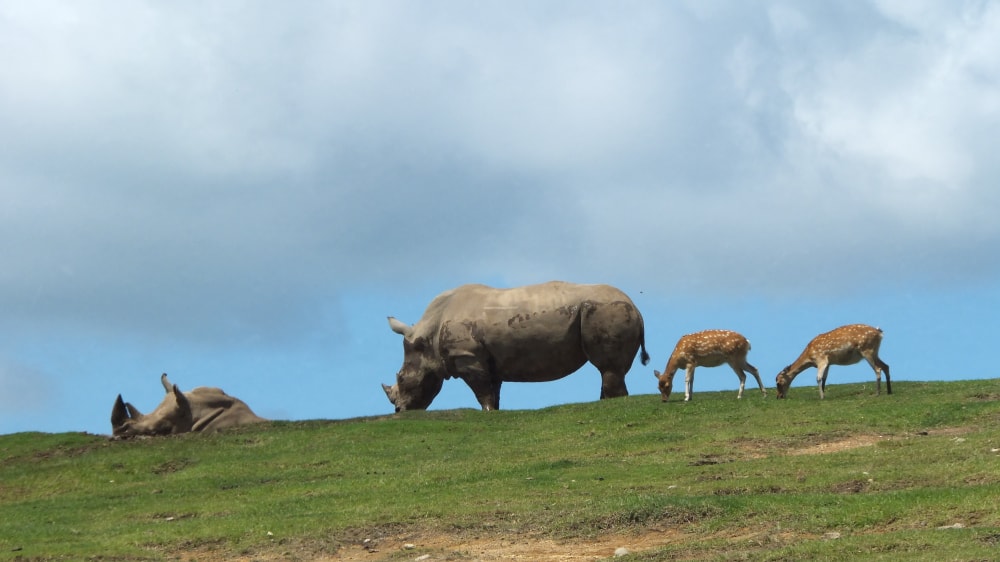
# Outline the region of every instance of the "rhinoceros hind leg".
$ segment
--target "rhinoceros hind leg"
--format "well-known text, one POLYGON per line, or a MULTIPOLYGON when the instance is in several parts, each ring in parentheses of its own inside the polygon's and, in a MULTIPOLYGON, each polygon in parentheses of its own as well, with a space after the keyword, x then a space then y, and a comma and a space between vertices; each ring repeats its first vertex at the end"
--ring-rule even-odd
POLYGON ((585 302, 581 308, 581 332, 584 350, 589 361, 600 371, 602 378, 601 398, 610 398, 628 395, 625 378, 640 347, 644 331, 642 318, 637 309, 630 302, 616 301, 608 303, 585 302))
POLYGON ((600 399, 628 396, 628 391, 624 379, 624 373, 617 371, 607 371, 602 373, 602 387, 600 399))

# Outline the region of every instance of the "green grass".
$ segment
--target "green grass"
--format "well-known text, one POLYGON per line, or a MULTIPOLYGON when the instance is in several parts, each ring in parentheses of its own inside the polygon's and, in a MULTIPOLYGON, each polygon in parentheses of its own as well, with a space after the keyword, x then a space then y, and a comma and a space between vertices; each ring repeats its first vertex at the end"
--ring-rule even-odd
POLYGON ((870 385, 831 385, 823 402, 811 387, 793 387, 790 400, 761 399, 752 393, 737 402, 732 391, 696 394, 693 401, 662 404, 654 394, 528 411, 438 411, 339 421, 275 422, 216 435, 194 435, 115 442, 94 435, 29 433, 0 436, 0 560, 178 560, 192 552, 260 559, 311 559, 328 556, 367 537, 420 535, 545 537, 569 541, 611 534, 675 533, 669 544, 630 555, 623 560, 786 560, 863 558, 874 560, 986 560, 1000 556, 1000 398, 998 379, 941 383, 894 382, 895 395, 875 397, 870 385), (939 529, 959 522, 964 528, 939 529))

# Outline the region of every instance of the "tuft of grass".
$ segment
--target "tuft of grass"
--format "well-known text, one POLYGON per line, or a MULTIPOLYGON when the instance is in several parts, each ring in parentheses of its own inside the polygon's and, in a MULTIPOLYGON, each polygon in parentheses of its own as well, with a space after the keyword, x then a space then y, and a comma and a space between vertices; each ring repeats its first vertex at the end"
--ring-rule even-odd
POLYGON ((874 396, 870 385, 830 385, 825 401, 803 387, 783 401, 751 395, 737 402, 732 392, 698 393, 692 402, 661 403, 658 396, 647 395, 528 411, 437 411, 335 421, 273 422, 212 435, 191 434, 146 440, 114 441, 95 435, 26 433, 0 436, 0 560, 61 560, 65 559, 174 560, 192 553, 279 559, 328 557, 367 538, 426 535, 543 537, 564 540, 605 535, 670 531, 672 538, 660 547, 630 555, 626 560, 720 559, 777 560, 860 558, 883 560, 991 559, 1000 544, 1000 517, 994 502, 1000 495, 1000 380, 938 383, 894 381, 895 395, 874 396))

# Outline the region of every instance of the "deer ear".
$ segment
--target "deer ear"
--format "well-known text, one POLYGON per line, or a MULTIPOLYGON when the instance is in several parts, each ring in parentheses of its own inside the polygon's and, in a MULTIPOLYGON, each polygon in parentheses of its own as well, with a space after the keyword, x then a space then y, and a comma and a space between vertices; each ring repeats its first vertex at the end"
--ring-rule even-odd
POLYGON ((653 373, 654 375, 654 377, 659 378, 661 375, 661 373, 657 370, 654 369, 653 373))

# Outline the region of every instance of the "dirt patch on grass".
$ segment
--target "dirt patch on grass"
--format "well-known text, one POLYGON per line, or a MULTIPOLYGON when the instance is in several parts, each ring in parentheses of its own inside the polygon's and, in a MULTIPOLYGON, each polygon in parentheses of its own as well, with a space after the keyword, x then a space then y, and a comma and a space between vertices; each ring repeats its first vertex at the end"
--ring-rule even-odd
POLYGON ((887 436, 872 434, 860 434, 836 439, 790 450, 784 453, 790 455, 808 455, 827 454, 865 447, 872 446, 880 442, 902 439, 916 438, 929 436, 938 437, 958 437, 973 432, 976 428, 968 427, 951 427, 922 431, 901 436, 887 436))
POLYGON ((667 545, 682 539, 683 533, 677 530, 656 529, 634 534, 613 534, 600 537, 562 540, 532 537, 455 536, 446 534, 428 534, 387 537, 342 546, 333 554, 321 554, 308 545, 276 545, 272 551, 240 555, 211 548, 198 548, 175 554, 178 560, 206 562, 273 562, 290 560, 312 562, 453 561, 472 560, 486 562, 526 561, 557 562, 593 561, 612 557, 623 549, 630 553, 637 553, 667 545))
POLYGON ((786 453, 789 455, 806 455, 829 454, 864 447, 872 446, 880 441, 889 439, 879 435, 855 435, 844 438, 828 442, 820 443, 801 448, 791 450, 786 453))
POLYGON ((675 532, 658 531, 635 535, 611 535, 589 539, 559 540, 544 538, 495 537, 463 538, 444 536, 430 536, 421 538, 409 543, 395 543, 384 541, 386 558, 373 558, 372 554, 346 548, 330 559, 352 562, 366 560, 415 560, 421 556, 430 555, 424 560, 474 560, 486 562, 510 561, 515 560, 560 562, 585 561, 613 557, 617 549, 626 549, 630 552, 639 552, 667 544, 680 533, 675 532))
MULTIPOLYGON (((873 445, 880 441, 891 438, 878 435, 864 435, 860 434, 846 437, 826 437, 819 435, 814 435, 809 439, 812 443, 808 445, 791 448, 786 448, 778 444, 778 442, 764 439, 742 439, 734 440, 733 445, 734 451, 738 452, 740 458, 745 460, 760 459, 776 455, 806 455, 829 454, 873 445)), ((718 462, 703 462, 699 464, 718 464, 718 462)))
POLYGON ((924 431, 916 434, 920 436, 936 436, 955 437, 965 435, 971 433, 976 430, 982 428, 964 427, 952 427, 948 428, 943 428, 924 431))

